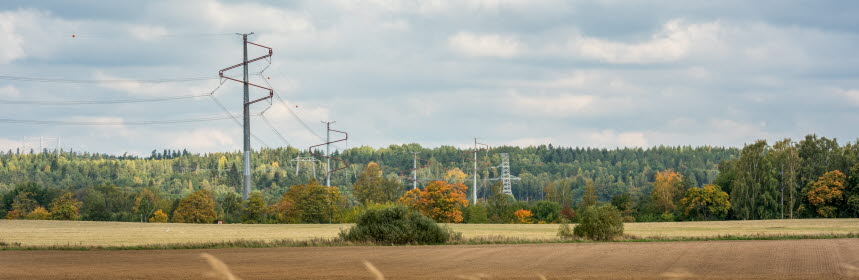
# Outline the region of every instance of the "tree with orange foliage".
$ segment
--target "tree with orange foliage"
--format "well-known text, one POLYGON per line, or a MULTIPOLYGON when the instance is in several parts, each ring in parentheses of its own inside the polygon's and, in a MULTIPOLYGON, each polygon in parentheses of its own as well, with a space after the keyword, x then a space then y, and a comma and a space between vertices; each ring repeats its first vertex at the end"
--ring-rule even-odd
POLYGON ((843 193, 845 188, 846 180, 846 175, 840 171, 836 170, 826 173, 813 183, 807 193, 807 197, 810 204, 820 216, 828 218, 837 216, 837 207, 844 199, 843 193))
POLYGON ((522 224, 530 224, 534 222, 532 213, 530 210, 520 209, 514 212, 514 214, 517 220, 517 223, 522 224))
POLYGON ((666 170, 657 172, 654 179, 651 198, 656 208, 665 213, 673 213, 677 207, 674 202, 676 197, 678 197, 683 176, 679 173, 672 170, 666 170))
POLYGON ((167 223, 168 221, 168 215, 165 213, 160 209, 158 209, 158 210, 154 212, 152 216, 147 220, 151 223, 167 223))
POLYGON ((410 208, 417 210, 439 222, 450 222, 457 223, 463 221, 462 208, 469 205, 465 193, 467 188, 463 183, 450 184, 444 181, 433 181, 427 185, 424 190, 416 189, 411 190, 401 197, 399 201, 410 208))

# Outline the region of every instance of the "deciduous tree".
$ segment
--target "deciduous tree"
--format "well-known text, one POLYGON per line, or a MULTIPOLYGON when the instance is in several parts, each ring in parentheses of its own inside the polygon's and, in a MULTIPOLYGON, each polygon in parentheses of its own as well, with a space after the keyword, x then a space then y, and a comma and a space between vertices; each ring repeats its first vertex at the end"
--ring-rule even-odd
POLYGON ((463 184, 459 183, 455 184, 450 184, 444 181, 433 181, 427 185, 424 190, 413 189, 405 194, 399 201, 413 209, 417 209, 429 217, 439 222, 452 222, 457 223, 463 221, 462 208, 468 206, 468 202, 465 192, 468 188, 463 184))
POLYGON ((76 199, 72 193, 67 192, 62 195, 51 202, 50 206, 50 210, 51 218, 57 220, 78 220, 80 217, 80 209, 83 203, 76 199))
POLYGON ((673 213, 677 207, 674 203, 675 199, 679 194, 683 176, 679 173, 672 170, 664 170, 656 173, 654 177, 653 188, 651 198, 656 208, 662 213, 673 213))
POLYGON ((723 219, 727 214, 731 204, 730 203, 729 195, 725 192, 721 190, 719 186, 710 184, 700 188, 692 188, 686 191, 685 195, 681 200, 684 215, 692 219, 699 220, 723 219))
POLYGON ((215 211, 215 204, 211 193, 205 190, 198 190, 181 200, 173 215, 173 221, 179 223, 213 223, 217 218, 217 214, 215 211))
POLYGON ((807 193, 807 198, 810 204, 817 214, 822 217, 829 218, 836 217, 838 212, 838 208, 844 201, 844 193, 846 182, 846 176, 841 171, 835 170, 826 173, 811 185, 807 193))

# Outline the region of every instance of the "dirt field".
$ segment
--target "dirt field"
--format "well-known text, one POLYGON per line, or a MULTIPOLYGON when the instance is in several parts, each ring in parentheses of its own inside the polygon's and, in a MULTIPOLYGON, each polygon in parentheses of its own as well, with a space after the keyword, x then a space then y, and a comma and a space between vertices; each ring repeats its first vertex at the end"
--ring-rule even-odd
MULTIPOLYGON (((42 245, 123 246, 172 243, 197 243, 235 240, 239 239, 266 240, 324 238, 335 238, 340 228, 349 228, 349 224, 320 225, 314 224, 245 225, 241 224, 217 225, 102 222, 72 221, 44 221, 4 220, 0 219, 0 242, 16 242, 26 245, 42 245)), ((799 220, 729 221, 707 222, 647 223, 631 223, 625 225, 625 233, 643 237, 659 236, 666 237, 714 236, 723 235, 790 234, 809 234, 854 233, 859 232, 859 219, 805 219, 799 220)), ((558 225, 466 224, 455 224, 451 226, 465 237, 501 236, 537 239, 550 239, 556 237, 558 225)))
POLYGON ((390 279, 476 279, 480 277, 495 279, 539 279, 539 273, 550 279, 702 279, 852 279, 859 276, 859 239, 827 239, 823 240, 734 241, 552 244, 453 246, 345 247, 325 247, 195 250, 93 251, 0 251, 0 279, 199 279, 212 274, 213 270, 202 257, 201 253, 209 253, 226 263, 235 275, 243 279, 374 279, 363 263, 368 260, 390 279))

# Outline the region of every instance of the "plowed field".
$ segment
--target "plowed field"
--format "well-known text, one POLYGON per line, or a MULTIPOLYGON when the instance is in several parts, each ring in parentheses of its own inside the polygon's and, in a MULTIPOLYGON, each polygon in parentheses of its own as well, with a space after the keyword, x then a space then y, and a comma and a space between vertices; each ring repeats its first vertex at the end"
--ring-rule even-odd
POLYGON ((225 262, 236 276, 243 279, 374 279, 363 263, 368 260, 389 279, 540 279, 540 274, 549 279, 851 279, 859 277, 859 239, 827 239, 817 240, 665 242, 635 243, 526 244, 522 245, 321 247, 247 249, 177 250, 107 251, 0 251, 0 279, 201 279, 213 273, 212 267, 201 256, 202 252, 210 254, 225 262))

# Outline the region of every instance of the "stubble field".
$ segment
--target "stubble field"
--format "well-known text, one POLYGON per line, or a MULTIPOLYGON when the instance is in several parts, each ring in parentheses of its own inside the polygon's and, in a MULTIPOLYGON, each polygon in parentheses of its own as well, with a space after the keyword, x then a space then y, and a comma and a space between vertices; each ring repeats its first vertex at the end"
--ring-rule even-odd
MULTIPOLYGON (((341 228, 349 228, 351 224, 278 224, 274 225, 236 224, 171 224, 73 221, 50 221, 0 220, 0 242, 19 243, 24 246, 130 246, 160 244, 223 242, 238 240, 306 240, 314 238, 335 238, 341 228)), ((672 238, 682 237, 755 236, 780 235, 813 235, 859 233, 859 219, 796 219, 791 220, 735 221, 654 223, 629 223, 625 225, 625 233, 643 238, 650 237, 672 238)), ((557 225, 552 224, 538 225, 492 224, 451 224, 454 230, 462 233, 464 238, 499 237, 538 240, 556 239, 557 225)))

